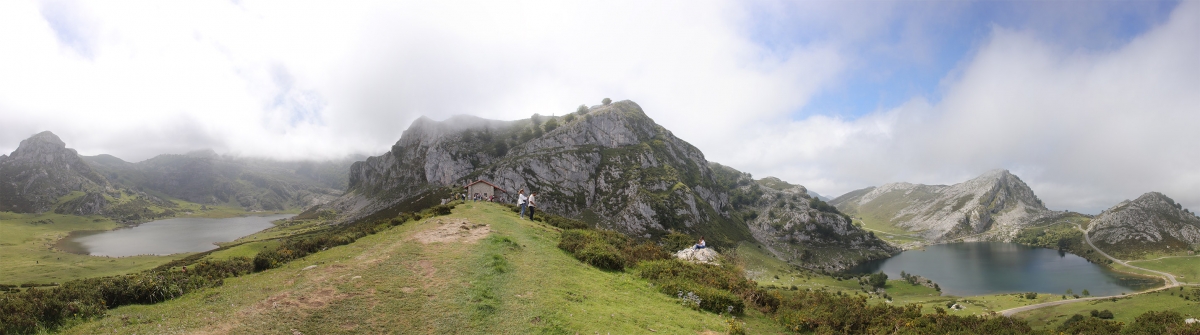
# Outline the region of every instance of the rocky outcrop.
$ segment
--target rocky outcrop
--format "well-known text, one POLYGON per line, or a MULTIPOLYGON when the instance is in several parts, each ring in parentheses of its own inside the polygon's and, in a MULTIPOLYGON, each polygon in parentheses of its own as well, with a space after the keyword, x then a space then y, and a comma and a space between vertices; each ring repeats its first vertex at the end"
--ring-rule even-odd
POLYGON ((0 161, 0 211, 8 211, 30 213, 39 213, 51 210, 58 199, 74 191, 85 192, 104 192, 109 186, 104 177, 92 170, 90 166, 82 160, 75 150, 67 148, 64 142, 50 131, 37 134, 21 142, 17 149, 6 158, 0 161))
POLYGON ((1200 243, 1200 217, 1165 195, 1157 192, 1149 192, 1131 201, 1127 200, 1100 213, 1089 225, 1087 231, 1090 239, 1102 249, 1124 255, 1129 252, 1176 251, 1186 250, 1200 243))
POLYGON ((1048 210, 1042 202, 1024 182, 1006 170, 993 170, 971 180, 950 186, 895 183, 851 192, 829 202, 850 215, 919 232, 926 238, 934 241, 962 237, 978 237, 985 235, 1003 240, 1009 240, 1024 226, 1064 214, 1048 210))
POLYGON ((633 102, 623 101, 591 108, 587 113, 554 118, 552 130, 532 120, 494 121, 461 115, 438 123, 423 117, 414 122, 388 154, 370 158, 351 167, 350 196, 339 201, 338 208, 353 219, 438 188, 460 186, 477 179, 487 180, 509 192, 505 201, 513 201, 518 190, 539 193, 539 208, 579 218, 604 228, 614 229, 635 236, 650 238, 674 229, 701 234, 729 242, 749 238, 748 230, 726 218, 727 199, 714 190, 715 185, 707 162, 700 151, 655 123, 633 102))
POLYGON ((679 251, 675 253, 675 257, 682 260, 702 264, 715 264, 719 258, 719 254, 711 248, 698 249, 692 248, 687 248, 679 251))
MULTIPOLYGON (((748 175, 707 161, 698 149, 678 138, 648 117, 636 103, 620 101, 559 117, 536 117, 517 121, 495 121, 460 115, 440 122, 421 117, 408 128, 390 152, 352 165, 348 193, 326 207, 342 214, 342 219, 349 221, 380 213, 391 213, 422 198, 438 197, 477 179, 484 179, 508 191, 503 201, 515 201, 517 191, 538 192, 539 209, 583 220, 598 228, 611 229, 640 238, 655 240, 673 230, 703 236, 717 247, 733 247, 739 242, 755 240, 745 219, 761 194, 749 195, 739 188, 755 183, 748 175)), ((837 225, 832 231, 873 239, 840 217, 823 219, 798 208, 791 227, 837 225)), ((828 241, 789 231, 796 239, 783 238, 771 245, 793 241, 828 241)), ((781 253, 802 249, 778 248, 781 253)), ((810 260, 815 263, 828 261, 820 257, 810 260)), ((806 206, 808 202, 796 202, 794 206, 806 206)), ((763 236, 775 234, 764 229, 763 236)))
POLYGON ((787 184, 776 178, 759 179, 758 184, 743 186, 747 193, 763 193, 752 205, 755 216, 746 221, 754 237, 778 258, 798 266, 831 272, 843 271, 864 260, 885 258, 900 252, 898 248, 890 245, 875 237, 873 233, 867 232, 853 225, 849 217, 836 209, 809 195, 803 186, 787 184))

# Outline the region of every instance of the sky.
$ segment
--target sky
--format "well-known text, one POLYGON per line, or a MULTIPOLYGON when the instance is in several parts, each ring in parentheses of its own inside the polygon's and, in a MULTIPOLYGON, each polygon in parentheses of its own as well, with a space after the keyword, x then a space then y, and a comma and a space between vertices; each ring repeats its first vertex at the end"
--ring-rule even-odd
POLYGON ((507 120, 568 113, 606 98, 636 101, 652 119, 705 152, 706 158, 761 177, 775 176, 828 196, 891 182, 955 184, 994 169, 1008 169, 1029 184, 1050 209, 1094 213, 1149 191, 1161 191, 1195 212, 1200 205, 1200 1, 436 1, 17 1, 0 1, 0 153, 12 152, 21 140, 48 129, 84 155, 111 154, 134 163, 161 154, 211 149, 224 154, 289 159, 328 159, 385 153, 412 121, 423 115, 440 121, 458 113, 507 120))

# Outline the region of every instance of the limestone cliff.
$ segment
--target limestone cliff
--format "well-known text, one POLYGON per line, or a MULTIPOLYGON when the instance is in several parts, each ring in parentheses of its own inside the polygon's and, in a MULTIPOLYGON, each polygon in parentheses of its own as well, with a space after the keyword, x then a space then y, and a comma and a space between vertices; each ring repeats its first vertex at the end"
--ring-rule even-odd
MULTIPOLYGON (((741 172, 708 162, 698 149, 678 138, 648 117, 636 103, 624 100, 559 117, 538 116, 520 121, 495 121, 460 115, 440 122, 421 117, 408 128, 390 152, 353 164, 350 173, 349 193, 328 206, 350 220, 394 209, 419 200, 447 196, 451 191, 477 179, 487 180, 509 192, 503 201, 514 201, 518 190, 538 192, 539 209, 580 219, 598 228, 613 229, 638 238, 656 239, 673 230, 704 236, 713 245, 731 247, 742 241, 755 241, 744 214, 753 211, 758 199, 749 199, 742 188, 755 182, 741 172), (734 202, 736 196, 747 200, 734 202)), ((839 225, 830 231, 859 231, 838 215, 824 219, 799 209, 789 227, 839 225)), ((771 239, 771 246, 780 242, 795 243, 801 239, 771 239)), ((761 236, 774 236, 775 231, 760 229, 761 236)), ((811 263, 838 263, 814 257, 811 263)), ((782 253, 804 248, 776 248, 782 253)), ((806 206, 807 202, 795 202, 794 206, 806 206)))
POLYGON ((794 265, 833 272, 845 270, 863 260, 887 257, 901 250, 875 237, 873 233, 865 231, 853 225, 849 217, 830 205, 808 194, 807 189, 800 185, 792 185, 771 176, 757 182, 765 187, 754 190, 756 185, 743 186, 748 193, 763 193, 753 202, 754 214, 747 222, 753 236, 777 257, 794 265))
MULTIPOLYGON (((21 142, 16 150, 4 159, 0 159, 0 211, 8 211, 30 213, 40 213, 53 209, 58 199, 74 191, 89 193, 98 193, 110 188, 104 177, 92 170, 90 166, 82 160, 75 150, 67 148, 65 143, 57 136, 48 131, 37 134, 21 142)), ((95 206, 91 206, 79 214, 94 214, 99 213, 95 206)))
POLYGON ((1131 201, 1127 200, 1100 213, 1087 228, 1090 239, 1100 248, 1119 255, 1129 255, 1133 253, 1185 251, 1200 243, 1200 217, 1163 194, 1156 192, 1149 192, 1131 201))
POLYGON ((1057 216, 1063 213, 1048 210, 1042 202, 1022 180, 1006 170, 993 170, 971 180, 950 186, 903 183, 893 183, 852 192, 834 199, 831 203, 847 214, 857 217, 862 217, 864 221, 900 227, 920 233, 929 240, 940 240, 961 237, 992 237, 1002 240, 1010 240, 1022 227, 1057 216))

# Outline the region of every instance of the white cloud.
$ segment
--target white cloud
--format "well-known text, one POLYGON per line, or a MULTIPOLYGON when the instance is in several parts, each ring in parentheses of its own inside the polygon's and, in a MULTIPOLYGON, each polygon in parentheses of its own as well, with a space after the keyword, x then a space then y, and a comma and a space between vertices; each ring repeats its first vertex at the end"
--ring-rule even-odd
MULTIPOLYGON (((51 129, 84 154, 110 153, 134 162, 158 154, 212 148, 220 152, 280 158, 337 157, 350 153, 377 154, 388 149, 412 120, 423 114, 438 119, 461 113, 505 120, 571 112, 580 103, 597 104, 604 97, 635 100, 658 122, 704 151, 708 158, 761 176, 774 175, 829 195, 892 181, 955 183, 992 168, 1008 168, 1024 177, 1052 208, 1095 210, 1152 189, 1163 192, 1200 209, 1200 160, 1194 148, 1199 92, 1197 2, 1183 2, 1164 26, 1112 48, 1078 50, 1032 31, 998 26, 946 81, 939 101, 916 96, 903 105, 853 119, 819 115, 792 121, 793 114, 820 93, 836 88, 877 54, 895 54, 918 65, 937 61, 928 48, 938 30, 912 22, 963 20, 961 6, 924 6, 916 12, 894 3, 862 2, 651 2, 261 1, 234 2, 0 2, 0 152, 10 152, 22 138, 51 129), (892 20, 898 15, 916 15, 905 22, 892 20), (797 29, 812 33, 789 40, 797 29)), ((1087 35, 1088 29, 1071 29, 1065 40, 1087 35)), ((1087 28, 1104 18, 1092 15, 1087 28)))
POLYGON ((956 78, 950 78, 942 101, 930 106, 919 98, 903 106, 851 121, 816 117, 773 127, 779 139, 795 139, 796 146, 782 146, 736 159, 732 163, 746 163, 751 169, 801 182, 823 194, 839 194, 856 188, 897 181, 943 184, 956 183, 993 168, 1007 168, 1025 179, 1051 208, 1095 212, 1150 191, 1161 191, 1195 210, 1200 207, 1200 152, 1196 148, 1200 134, 1194 130, 1200 119, 1200 3, 1190 2, 1179 5, 1167 22, 1113 50, 1087 51, 1063 48, 1037 38, 1034 33, 997 27, 956 78), (774 155, 783 155, 784 161, 769 159, 774 155))
POLYGON ((635 100, 660 122, 701 147, 736 149, 725 140, 753 135, 750 125, 760 118, 781 116, 799 107, 845 66, 836 48, 818 43, 766 50, 741 34, 748 18, 738 3, 716 2, 385 2, 315 3, 242 1, 181 3, 141 2, 87 3, 55 2, 53 8, 87 20, 59 20, 51 26, 35 4, 6 2, 0 12, 4 32, 0 32, 0 117, 6 120, 0 139, 0 150, 11 150, 20 139, 42 130, 52 130, 86 154, 110 153, 135 161, 156 155, 212 147, 220 152, 279 157, 337 156, 352 152, 377 153, 387 149, 414 118, 425 115, 440 119, 456 113, 504 119, 571 112, 580 103, 596 104, 603 97, 635 100), (57 31, 84 31, 82 42, 65 43, 57 31), (81 57, 78 45, 87 45, 88 57, 81 57), (710 136, 717 129, 725 136, 710 136))

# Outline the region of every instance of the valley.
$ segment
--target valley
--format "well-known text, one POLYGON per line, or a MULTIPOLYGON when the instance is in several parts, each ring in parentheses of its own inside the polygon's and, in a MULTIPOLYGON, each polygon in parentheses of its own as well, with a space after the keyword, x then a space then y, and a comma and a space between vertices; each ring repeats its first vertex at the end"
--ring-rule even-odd
MULTIPOLYGON (((969 328, 1002 323, 1001 329, 1025 331, 1025 321, 995 314, 1018 307, 1063 303, 1020 313, 1042 331, 1064 321, 1037 313, 1088 304, 1074 295, 1129 294, 1129 302, 1109 307, 1122 318, 1151 309, 1194 316, 1193 305, 1146 302, 1161 296, 1134 293, 1158 285, 1156 271, 1171 272, 1187 284, 1195 258, 1185 257, 1196 248, 1196 215, 1157 192, 1123 203, 1097 216, 1047 209, 1020 177, 998 169, 957 185, 892 184, 855 191, 826 202, 803 186, 772 177, 760 178, 705 159, 703 153, 653 121, 633 101, 617 101, 562 115, 503 122, 463 116, 441 121, 417 119, 387 153, 353 162, 278 162, 223 156, 207 151, 162 156, 132 164, 107 155, 80 157, 49 132, 37 134, 0 162, 3 199, 15 199, 0 216, 0 254, 7 266, 0 280, 12 298, 149 275, 188 280, 182 266, 222 274, 182 286, 179 292, 145 299, 151 303, 109 305, 103 313, 36 326, 71 333, 191 332, 424 333, 571 333, 575 332, 754 333, 807 332, 830 326, 875 329, 883 324, 796 316, 805 313, 897 313, 911 321, 942 318, 969 328), (73 232, 109 230, 167 218, 224 218, 283 213, 269 228, 207 250, 162 256, 94 257, 62 252, 62 239, 73 232), (718 267, 696 267, 713 275, 737 277, 729 283, 660 281, 645 274, 665 264, 628 260, 617 270, 593 267, 616 252, 654 258, 692 244, 700 235, 722 256, 718 267), (486 180, 504 204, 515 202, 515 190, 538 191, 538 221, 520 220, 510 205, 452 200, 463 185, 486 180), (566 229, 589 229, 619 236, 630 243, 566 251, 566 229), (700 301, 713 297, 746 304, 738 313, 699 309, 700 301), (887 264, 921 254, 943 258, 923 261, 944 269, 887 264), (664 293, 661 285, 683 285, 701 293, 702 299, 664 293), (1101 249, 1128 257, 1129 264, 1110 261, 1101 249), (7 288, 23 284, 68 284, 38 288, 7 288), (1001 267, 1062 269, 1021 272, 1001 267), (809 299, 839 302, 813 305, 809 299)), ((3 308, 24 308, 12 301, 0 299, 3 308)))

